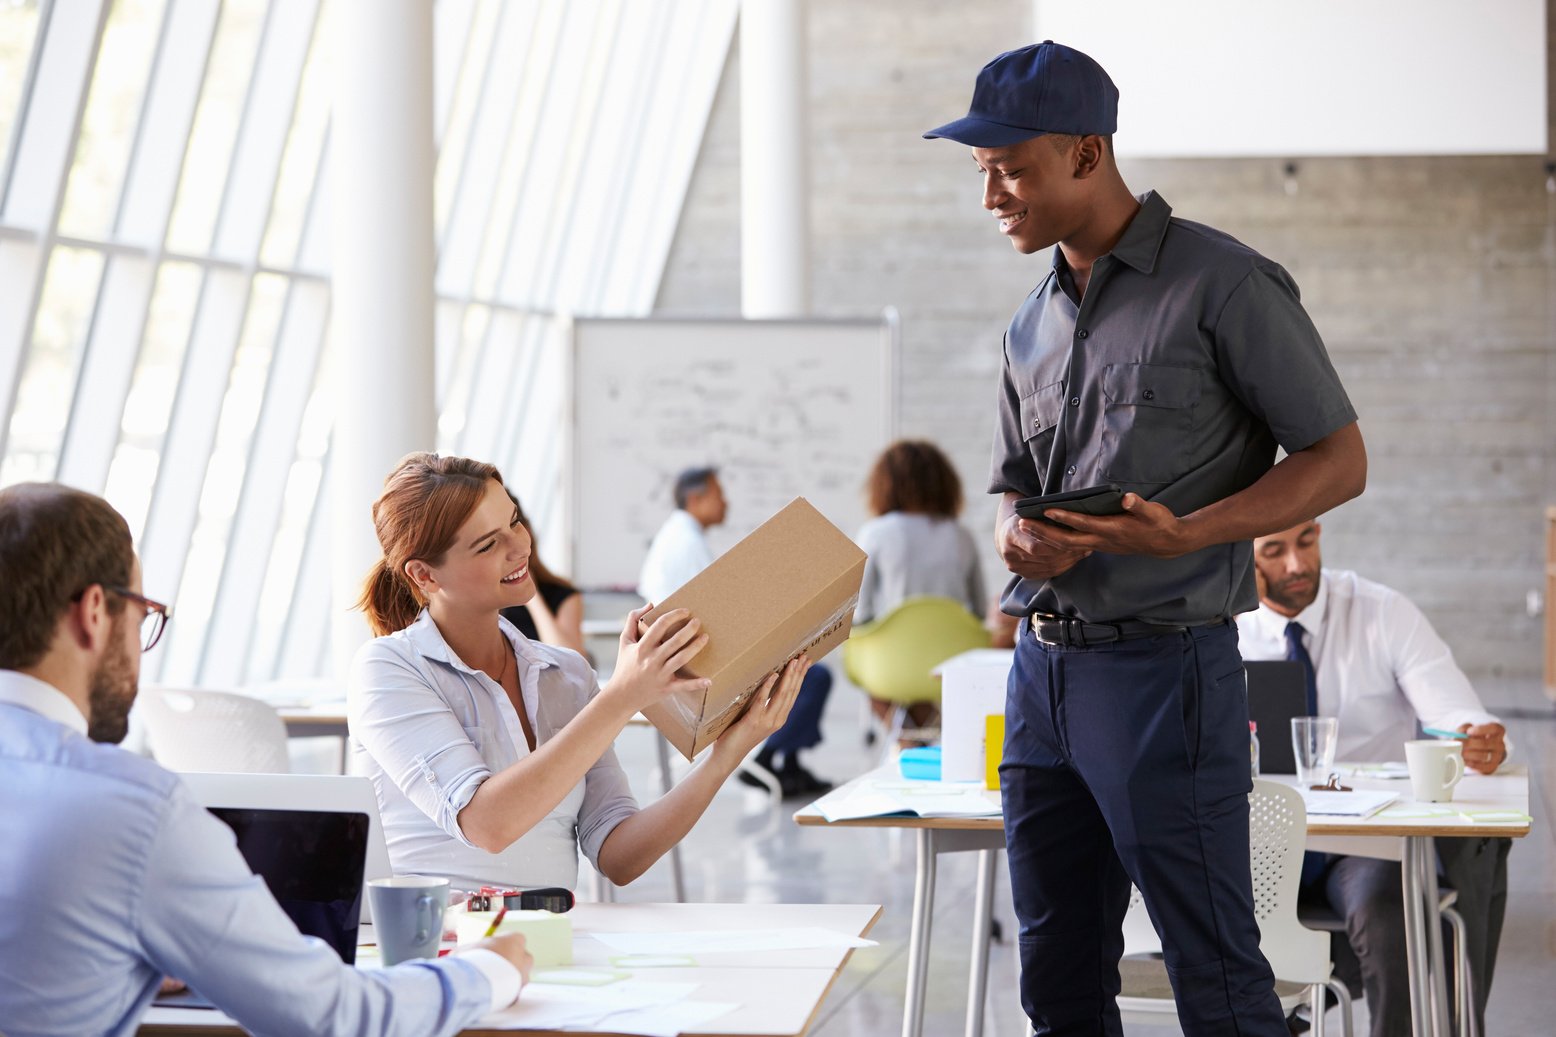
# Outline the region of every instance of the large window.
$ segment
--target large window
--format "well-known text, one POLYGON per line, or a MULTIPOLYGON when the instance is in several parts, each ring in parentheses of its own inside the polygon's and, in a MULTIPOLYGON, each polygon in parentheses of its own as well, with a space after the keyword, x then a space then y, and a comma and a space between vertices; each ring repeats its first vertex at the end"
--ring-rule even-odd
MULTIPOLYGON (((0 483, 52 478, 104 494, 129 519, 143 558, 147 593, 177 602, 178 620, 146 663, 149 680, 225 687, 327 672, 329 600, 327 486, 333 400, 352 387, 330 384, 328 194, 331 0, 0 0, 0 443, 0 483)), ((435 7, 438 442, 428 447, 491 459, 502 467, 542 531, 559 528, 565 434, 565 316, 645 314, 650 309, 734 26, 738 0, 441 0, 435 7)))

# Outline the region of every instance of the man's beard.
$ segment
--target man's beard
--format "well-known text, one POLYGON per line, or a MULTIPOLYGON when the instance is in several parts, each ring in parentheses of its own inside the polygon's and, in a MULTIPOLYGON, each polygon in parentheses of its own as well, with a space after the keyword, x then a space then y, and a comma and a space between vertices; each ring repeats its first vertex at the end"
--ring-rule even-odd
POLYGON ((1298 574, 1276 583, 1266 578, 1263 596, 1293 614, 1299 613, 1310 605, 1316 599, 1319 587, 1319 569, 1298 574), (1306 588, 1297 593, 1288 592, 1286 587, 1300 579, 1308 580, 1306 588))
POLYGON ((138 674, 135 657, 125 647, 120 625, 124 620, 122 615, 114 620, 109 643, 120 647, 109 652, 91 678, 89 688, 90 719, 88 725, 88 737, 95 742, 117 744, 127 735, 128 715, 137 692, 138 674))

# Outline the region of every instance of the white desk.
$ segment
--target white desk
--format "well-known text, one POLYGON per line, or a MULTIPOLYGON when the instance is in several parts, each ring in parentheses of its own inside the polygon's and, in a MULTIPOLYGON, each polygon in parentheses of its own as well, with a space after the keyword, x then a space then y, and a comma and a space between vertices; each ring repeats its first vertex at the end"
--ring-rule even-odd
MULTIPOLYGON (((1530 824, 1487 824, 1456 817, 1426 818, 1346 818, 1314 815, 1308 818, 1308 846, 1313 850, 1401 860, 1414 1037, 1449 1037, 1448 998, 1442 948, 1434 837, 1497 836, 1519 838, 1529 833, 1530 824)), ((965 1035, 975 1037, 982 1033, 995 852, 1005 846, 1002 817, 937 819, 883 817, 827 822, 813 803, 793 815, 798 824, 828 827, 881 827, 913 829, 916 836, 916 874, 902 1037, 920 1037, 938 854, 971 851, 980 852, 973 916, 974 930, 965 1035)), ((1455 791, 1454 809, 1528 811, 1528 773, 1517 770, 1492 776, 1468 774, 1455 791)), ((1412 806, 1408 781, 1358 778, 1344 782, 1356 788, 1380 788, 1400 794, 1400 807, 1412 806)), ((845 796, 860 785, 878 780, 901 781, 893 766, 871 771, 828 795, 845 796)), ((1264 775, 1269 779, 1295 783, 1295 777, 1264 775)), ((991 801, 999 802, 999 792, 986 792, 991 801)))
MULTIPOLYGON (((635 977, 665 982, 693 982, 699 984, 698 999, 737 1002, 740 1008, 686 1033, 711 1037, 799 1037, 809 1031, 820 1006, 851 952, 837 948, 705 954, 697 967, 627 970, 635 977)), ((880 905, 722 904, 578 904, 573 911, 575 965, 608 966, 612 950, 587 936, 589 932, 656 932, 821 927, 851 936, 864 936, 880 917, 880 905)), ((139 1032, 142 1037, 229 1037, 243 1032, 228 1016, 211 1009, 150 1008, 142 1020, 139 1032)), ((473 1028, 462 1031, 464 1037, 494 1037, 498 1034, 565 1035, 555 1030, 490 1030, 473 1028)))

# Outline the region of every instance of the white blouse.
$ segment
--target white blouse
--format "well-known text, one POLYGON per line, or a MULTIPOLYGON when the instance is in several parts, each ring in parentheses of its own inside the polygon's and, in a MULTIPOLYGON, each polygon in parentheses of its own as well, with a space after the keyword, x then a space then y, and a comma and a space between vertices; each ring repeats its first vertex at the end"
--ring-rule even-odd
MULTIPOLYGON (((489 885, 525 888, 576 885, 580 849, 593 864, 609 832, 639 809, 613 750, 608 750, 539 825, 495 855, 475 846, 460 829, 457 817, 483 782, 529 754, 517 713, 503 687, 457 657, 426 610, 408 628, 366 643, 354 657, 348 682, 347 709, 354 772, 369 776, 375 787, 393 871, 446 877, 457 890, 489 885)), ((498 626, 513 645, 523 701, 539 746, 555 736, 600 690, 588 662, 572 650, 530 641, 500 617, 498 626)))

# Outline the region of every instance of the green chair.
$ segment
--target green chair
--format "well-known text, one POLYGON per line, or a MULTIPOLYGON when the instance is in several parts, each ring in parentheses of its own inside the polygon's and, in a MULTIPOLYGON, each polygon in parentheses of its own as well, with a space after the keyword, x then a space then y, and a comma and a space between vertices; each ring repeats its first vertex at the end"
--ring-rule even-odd
POLYGON ((890 613, 869 623, 854 627, 842 650, 843 669, 849 680, 874 698, 895 704, 893 727, 887 738, 888 747, 901 733, 907 706, 925 702, 939 704, 941 679, 930 671, 946 660, 967 650, 990 647, 991 637, 979 618, 970 613, 963 603, 945 597, 923 596, 908 599, 890 613))

